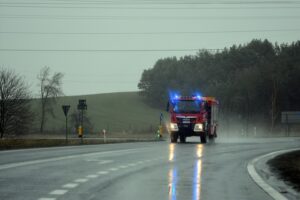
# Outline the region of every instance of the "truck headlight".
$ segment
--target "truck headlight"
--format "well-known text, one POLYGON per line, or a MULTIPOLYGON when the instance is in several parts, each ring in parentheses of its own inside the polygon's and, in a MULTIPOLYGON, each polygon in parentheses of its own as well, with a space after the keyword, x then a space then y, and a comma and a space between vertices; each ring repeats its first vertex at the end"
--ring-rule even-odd
POLYGON ((202 123, 199 123, 195 124, 194 128, 194 132, 202 132, 203 130, 203 124, 202 123))
POLYGON ((170 123, 170 130, 173 131, 178 131, 178 127, 176 123, 170 123))

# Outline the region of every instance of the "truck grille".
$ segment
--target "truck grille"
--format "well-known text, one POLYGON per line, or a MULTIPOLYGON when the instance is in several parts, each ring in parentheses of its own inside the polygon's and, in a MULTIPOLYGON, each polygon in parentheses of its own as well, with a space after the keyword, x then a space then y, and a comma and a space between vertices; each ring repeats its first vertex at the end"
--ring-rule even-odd
POLYGON ((196 122, 196 117, 176 117, 177 120, 179 124, 195 124, 196 122))

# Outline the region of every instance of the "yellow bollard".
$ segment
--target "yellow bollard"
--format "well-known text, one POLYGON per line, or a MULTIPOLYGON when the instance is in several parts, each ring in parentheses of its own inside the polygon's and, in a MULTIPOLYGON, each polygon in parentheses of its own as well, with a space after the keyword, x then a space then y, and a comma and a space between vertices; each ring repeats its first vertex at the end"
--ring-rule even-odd
POLYGON ((157 132, 157 136, 158 138, 162 138, 163 129, 162 125, 159 125, 157 132))
POLYGON ((78 128, 78 137, 82 138, 83 134, 83 128, 84 127, 80 126, 78 128))
POLYGON ((159 127, 159 131, 162 138, 163 132, 163 126, 161 125, 159 127))

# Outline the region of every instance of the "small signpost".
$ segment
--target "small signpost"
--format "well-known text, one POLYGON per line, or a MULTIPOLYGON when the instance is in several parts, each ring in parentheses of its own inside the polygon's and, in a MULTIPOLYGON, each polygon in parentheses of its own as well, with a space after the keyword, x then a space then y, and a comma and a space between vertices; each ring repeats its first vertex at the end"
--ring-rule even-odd
POLYGON ((164 114, 160 113, 160 121, 159 126, 157 132, 157 136, 158 138, 162 138, 163 127, 162 124, 163 119, 163 115, 164 114))
POLYGON ((104 129, 102 130, 103 136, 103 142, 106 143, 106 129, 104 129))
POLYGON ((68 142, 68 124, 67 126, 68 120, 68 112, 70 108, 70 105, 62 105, 62 107, 66 120, 66 131, 65 129, 66 133, 66 145, 68 142))
POLYGON ((290 124, 299 124, 300 122, 300 111, 286 111, 281 113, 281 122, 284 124, 286 124, 286 130, 287 136, 289 136, 290 128, 290 124))

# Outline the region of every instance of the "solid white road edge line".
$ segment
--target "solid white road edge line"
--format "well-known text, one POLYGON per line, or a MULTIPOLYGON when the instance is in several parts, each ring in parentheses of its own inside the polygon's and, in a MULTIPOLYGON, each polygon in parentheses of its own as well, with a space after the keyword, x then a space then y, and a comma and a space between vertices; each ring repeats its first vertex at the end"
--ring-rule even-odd
POLYGON ((102 155, 114 153, 118 153, 123 152, 121 153, 134 152, 138 150, 139 149, 128 149, 126 150, 121 150, 111 151, 101 152, 87 153, 83 154, 66 156, 53 158, 36 160, 13 163, 8 164, 0 165, 0 170, 12 168, 24 166, 36 164, 39 164, 49 162, 59 161, 67 159, 80 158, 80 157, 96 155, 102 155))
POLYGON ((272 187, 264 181, 260 175, 257 172, 255 168, 255 164, 260 160, 270 156, 280 155, 281 154, 286 153, 297 150, 300 150, 299 148, 293 148, 295 149, 282 150, 270 153, 257 157, 253 159, 248 163, 247 168, 248 172, 251 177, 256 183, 259 187, 260 187, 275 200, 289 200, 279 192, 272 187))

